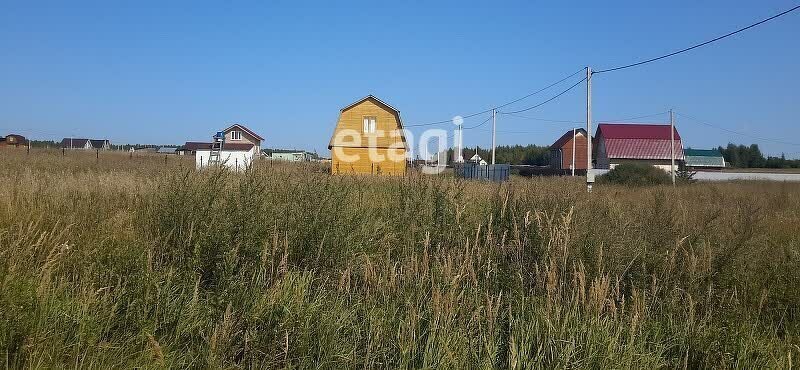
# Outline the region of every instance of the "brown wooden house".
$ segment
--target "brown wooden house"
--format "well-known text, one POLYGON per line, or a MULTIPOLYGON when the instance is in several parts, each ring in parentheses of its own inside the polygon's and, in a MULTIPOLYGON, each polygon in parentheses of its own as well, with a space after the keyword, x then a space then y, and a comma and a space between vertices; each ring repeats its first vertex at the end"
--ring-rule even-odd
POLYGON ((331 151, 332 159, 332 173, 358 173, 392 175, 404 175, 407 167, 407 144, 399 111, 376 97, 369 95, 341 109, 338 121, 328 147, 331 151))
POLYGON ((0 137, 0 147, 26 147, 28 144, 28 142, 24 136, 15 134, 10 134, 4 137, 0 137))
POLYGON ((240 124, 234 124, 223 130, 225 137, 223 148, 227 147, 233 147, 237 144, 242 147, 250 144, 256 148, 255 153, 261 153, 261 143, 265 139, 248 128, 240 124))
POLYGON ((573 130, 566 131, 555 143, 550 146, 550 166, 555 169, 570 170, 573 162, 573 145, 575 154, 575 170, 585 170, 587 167, 587 135, 585 129, 580 128, 574 130, 575 139, 573 141, 573 130))
MULTIPOLYGON (((253 151, 256 156, 260 156, 262 142, 264 138, 243 125, 239 124, 234 124, 221 131, 225 137, 223 146, 223 150, 232 151, 250 151, 255 147, 253 151)), ((212 146, 212 142, 205 142, 187 141, 184 145, 180 146, 176 149, 176 153, 180 155, 196 155, 198 151, 210 150, 212 146)))

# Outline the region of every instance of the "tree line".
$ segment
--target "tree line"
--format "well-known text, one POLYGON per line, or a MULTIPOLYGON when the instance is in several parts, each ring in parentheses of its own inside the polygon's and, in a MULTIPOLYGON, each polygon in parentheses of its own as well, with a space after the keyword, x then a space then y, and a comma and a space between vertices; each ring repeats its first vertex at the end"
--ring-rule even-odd
MULTIPOLYGON (((739 168, 800 168, 800 159, 786 159, 785 155, 777 156, 764 156, 757 144, 746 145, 730 143, 725 147, 719 145, 718 149, 725 159, 729 166, 739 168)), ((496 163, 501 163, 517 165, 526 165, 547 166, 550 162, 550 150, 548 146, 528 145, 515 145, 511 146, 497 146, 496 151, 496 163)), ((465 147, 463 151, 465 160, 469 160, 476 152, 487 162, 491 162, 491 148, 465 147)), ((453 157, 453 148, 448 150, 448 163, 453 157)))
MULTIPOLYGON (((137 150, 149 148, 158 148, 163 146, 172 147, 178 147, 175 145, 165 145, 143 144, 120 144, 122 145, 111 144, 111 149, 116 150, 127 151, 131 149, 137 150)), ((31 148, 46 149, 60 149, 62 145, 61 141, 43 140, 27 140, 30 144, 31 148)))
POLYGON ((718 147, 725 160, 731 167, 742 168, 800 168, 800 159, 786 159, 783 153, 780 157, 770 156, 765 157, 757 144, 746 145, 729 143, 726 147, 718 147))
MULTIPOLYGON (((530 165, 545 166, 549 165, 550 157, 550 152, 548 146, 530 145, 496 146, 496 163, 519 165, 530 165)), ((477 152, 479 156, 487 162, 491 162, 491 148, 469 147, 464 147, 463 152, 464 160, 467 161, 477 152)), ((448 163, 452 160, 454 152, 453 148, 450 148, 447 153, 448 163)))

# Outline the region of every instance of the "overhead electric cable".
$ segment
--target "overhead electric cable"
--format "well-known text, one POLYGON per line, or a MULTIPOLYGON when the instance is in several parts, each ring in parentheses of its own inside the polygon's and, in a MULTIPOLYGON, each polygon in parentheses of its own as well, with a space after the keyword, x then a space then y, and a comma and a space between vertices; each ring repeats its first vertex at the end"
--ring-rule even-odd
POLYGON ((465 127, 462 129, 467 130, 474 129, 480 127, 484 125, 490 121, 492 117, 489 117, 481 123, 477 125, 469 127, 465 127))
POLYGON ((666 111, 664 112, 656 113, 652 114, 633 117, 623 119, 609 120, 601 120, 596 122, 616 122, 629 121, 636 120, 644 118, 650 118, 670 113, 668 112, 670 111, 666 111))
MULTIPOLYGON (((464 119, 488 113, 495 109, 497 109, 508 106, 538 94, 551 88, 573 77, 584 70, 581 69, 553 83, 533 92, 521 97, 500 105, 478 112, 462 116, 464 119)), ((445 120, 425 123, 404 125, 404 127, 415 127, 439 125, 452 122, 452 119, 445 120)))
POLYGON ((769 138, 762 137, 749 134, 729 129, 719 126, 711 124, 704 122, 697 118, 683 113, 676 113, 674 114, 688 118, 692 121, 699 124, 718 129, 723 131, 757 140, 777 143, 779 144, 795 146, 800 146, 800 144, 769 138))
POLYGON ((585 77, 565 90, 554 96, 540 103, 533 106, 518 110, 509 112, 500 112, 498 113, 506 115, 510 114, 514 114, 523 112, 537 108, 546 104, 556 99, 564 94, 568 92, 583 82, 588 78, 585 77))
POLYGON ((520 118, 531 120, 547 122, 558 123, 568 123, 581 124, 585 124, 585 121, 560 120, 548 119, 533 117, 523 115, 514 113, 505 113, 505 114, 514 116, 520 118))
POLYGON ((721 40, 739 33, 757 26, 775 19, 799 9, 800 9, 800 4, 790 9, 742 28, 718 37, 677 51, 657 57, 626 65, 592 72, 592 74, 597 74, 615 71, 629 68, 649 63, 663 59, 689 51, 715 42, 721 40))

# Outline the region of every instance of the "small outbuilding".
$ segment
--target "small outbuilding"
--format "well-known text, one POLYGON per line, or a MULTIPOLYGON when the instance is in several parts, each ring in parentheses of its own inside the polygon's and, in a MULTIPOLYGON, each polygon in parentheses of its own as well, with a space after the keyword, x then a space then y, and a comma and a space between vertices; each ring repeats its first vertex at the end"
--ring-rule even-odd
POLYGON ((298 162, 307 162, 315 160, 317 156, 313 153, 301 150, 293 150, 271 149, 267 149, 263 151, 263 153, 267 159, 283 161, 298 162))
POLYGON ((182 155, 196 155, 197 151, 203 149, 208 149, 212 146, 210 142, 204 142, 188 141, 183 145, 179 146, 176 150, 177 154, 182 155))
POLYGON ((332 159, 332 173, 355 173, 393 175, 405 175, 407 165, 407 145, 403 130, 403 126, 399 111, 376 97, 369 95, 341 109, 338 120, 328 147, 331 151, 332 159))
POLYGON ((486 166, 488 163, 477 153, 475 153, 469 160, 468 162, 474 163, 482 166, 486 166))
POLYGON ((688 148, 684 150, 685 164, 685 168, 692 170, 718 170, 726 167, 726 163, 724 158, 720 151, 715 149, 706 150, 704 149, 694 149, 688 148))
POLYGON ((158 148, 156 151, 157 154, 176 154, 176 147, 170 147, 165 146, 158 148))

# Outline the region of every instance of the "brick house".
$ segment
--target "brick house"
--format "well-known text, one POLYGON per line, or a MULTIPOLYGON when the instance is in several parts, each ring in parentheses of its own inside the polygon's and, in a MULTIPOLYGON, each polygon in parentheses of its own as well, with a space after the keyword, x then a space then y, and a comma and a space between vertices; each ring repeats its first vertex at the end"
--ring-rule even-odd
POLYGON ((574 130, 570 130, 565 133, 554 143, 550 147, 550 167, 555 169, 568 170, 572 168, 573 162, 572 157, 574 148, 575 158, 575 170, 585 170, 587 167, 587 135, 585 129, 579 128, 574 130), (573 131, 575 136, 573 141, 573 131))
POLYGON ((28 145, 28 141, 24 136, 15 134, 10 134, 4 137, 0 137, 0 147, 25 147, 28 145))

